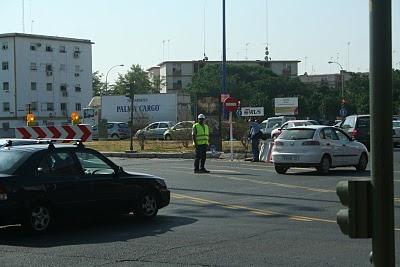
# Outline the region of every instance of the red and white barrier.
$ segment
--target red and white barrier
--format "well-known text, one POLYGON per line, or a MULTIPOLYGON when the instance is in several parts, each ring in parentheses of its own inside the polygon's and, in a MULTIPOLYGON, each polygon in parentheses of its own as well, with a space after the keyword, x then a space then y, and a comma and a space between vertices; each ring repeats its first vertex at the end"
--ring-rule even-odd
POLYGON ((20 127, 16 128, 15 132, 16 138, 29 139, 79 139, 83 141, 92 141, 91 125, 75 125, 53 126, 44 126, 20 127))

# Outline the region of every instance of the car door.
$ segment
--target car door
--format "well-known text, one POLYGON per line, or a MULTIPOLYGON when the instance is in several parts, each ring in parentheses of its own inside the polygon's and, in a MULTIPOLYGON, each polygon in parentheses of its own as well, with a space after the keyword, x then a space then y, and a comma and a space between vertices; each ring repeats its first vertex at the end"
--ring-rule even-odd
POLYGON ((338 129, 333 130, 339 138, 340 140, 342 151, 342 156, 343 165, 354 165, 358 163, 360 152, 359 148, 354 145, 354 143, 345 133, 338 129))
POLYGON ((330 154, 332 163, 331 161, 332 166, 340 166, 342 163, 342 159, 340 155, 342 154, 338 136, 336 134, 331 128, 323 128, 320 135, 321 141, 321 146, 323 147, 323 151, 330 154))
POLYGON ((159 139, 163 139, 164 133, 164 132, 170 128, 170 125, 167 123, 162 123, 164 122, 160 123, 159 123, 156 134, 156 138, 159 139))
POLYGON ((149 125, 144 132, 145 138, 148 139, 156 139, 157 137, 157 132, 158 124, 160 123, 153 123, 149 125))
POLYGON ((37 183, 41 184, 42 189, 48 200, 63 211, 70 211, 75 212, 79 210, 83 210, 87 208, 91 197, 89 184, 79 180, 79 176, 83 173, 80 167, 71 151, 65 150, 52 149, 45 153, 38 163, 37 170, 36 184, 37 183))
POLYGON ((102 155, 89 150, 82 150, 74 152, 80 164, 83 171, 80 177, 81 180, 89 183, 93 195, 91 205, 94 210, 104 211, 106 210, 110 211, 119 207, 121 200, 121 196, 124 192, 123 185, 116 175, 115 166, 110 165, 103 157, 102 155))

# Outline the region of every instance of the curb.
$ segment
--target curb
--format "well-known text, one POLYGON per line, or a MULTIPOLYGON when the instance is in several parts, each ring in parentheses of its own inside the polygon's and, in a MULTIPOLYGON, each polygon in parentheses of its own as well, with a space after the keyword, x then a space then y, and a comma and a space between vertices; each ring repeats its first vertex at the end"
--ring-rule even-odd
MULTIPOLYGON (((171 153, 143 152, 139 152, 141 153, 133 152, 128 152, 130 153, 122 152, 101 152, 104 156, 108 157, 112 157, 133 158, 146 158, 150 159, 157 158, 161 159, 174 158, 192 159, 195 157, 195 153, 190 152, 182 153, 171 153)), ((213 153, 207 153, 207 158, 212 158, 217 159, 221 158, 222 153, 217 153, 211 154, 213 153)))

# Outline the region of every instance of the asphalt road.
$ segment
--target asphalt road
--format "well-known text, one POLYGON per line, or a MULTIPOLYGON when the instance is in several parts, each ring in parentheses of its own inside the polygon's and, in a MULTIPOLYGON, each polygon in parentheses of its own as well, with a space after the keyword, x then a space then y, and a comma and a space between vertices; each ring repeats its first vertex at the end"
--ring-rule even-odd
MULTIPOLYGON (((320 176, 310 169, 294 169, 289 171, 287 175, 278 175, 270 164, 238 161, 210 160, 206 163, 212 174, 193 174, 192 160, 174 159, 133 159, 113 158, 113 161, 122 166, 125 170, 151 173, 165 178, 172 192, 171 204, 160 211, 158 216, 154 221, 147 223, 139 221, 134 216, 125 216, 91 219, 73 218, 45 236, 31 236, 24 234, 18 226, 0 228, 0 266, 369 266, 368 255, 371 250, 371 240, 352 240, 342 234, 336 223, 336 213, 341 206, 335 193, 335 187, 338 181, 350 178, 356 179, 368 177, 370 172, 358 173, 351 168, 343 168, 332 170, 328 176, 320 176)), ((400 256, 400 154, 397 150, 394 161, 395 171, 396 254, 400 256)), ((398 256, 395 266, 400 266, 400 260, 398 256)))

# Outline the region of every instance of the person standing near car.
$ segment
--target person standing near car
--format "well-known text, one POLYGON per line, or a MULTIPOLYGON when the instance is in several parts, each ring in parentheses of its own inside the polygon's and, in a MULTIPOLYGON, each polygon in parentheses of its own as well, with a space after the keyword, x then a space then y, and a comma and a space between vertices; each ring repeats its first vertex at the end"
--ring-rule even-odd
POLYGON ((205 119, 205 115, 203 114, 199 114, 198 117, 198 122, 193 125, 192 132, 193 143, 195 147, 195 152, 196 152, 194 164, 194 173, 209 173, 209 171, 205 169, 206 155, 207 148, 209 143, 209 126, 204 123, 205 119))
POLYGON ((260 130, 260 126, 258 122, 255 118, 251 118, 250 121, 249 137, 251 141, 253 158, 252 162, 259 162, 259 141, 261 133, 260 130))

